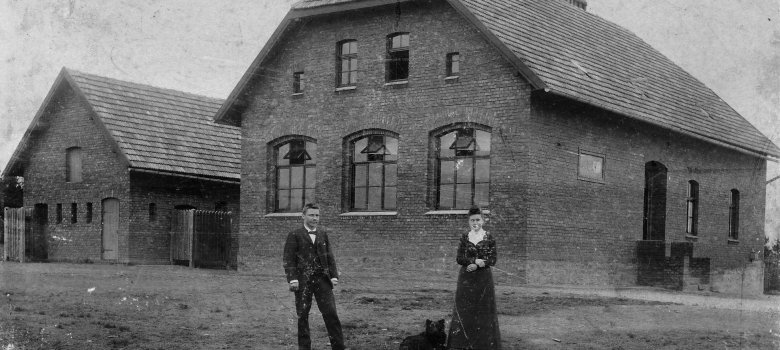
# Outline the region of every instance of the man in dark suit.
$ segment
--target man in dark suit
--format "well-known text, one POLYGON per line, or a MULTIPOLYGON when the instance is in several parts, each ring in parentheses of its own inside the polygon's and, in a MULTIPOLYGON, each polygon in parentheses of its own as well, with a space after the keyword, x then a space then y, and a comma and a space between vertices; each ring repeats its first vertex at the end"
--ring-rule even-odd
POLYGON ((311 342, 308 318, 313 296, 316 300, 328 332, 332 350, 344 350, 343 336, 340 322, 337 313, 334 295, 332 290, 338 283, 338 273, 327 234, 322 230, 317 228, 319 221, 319 208, 316 204, 308 203, 303 208, 303 227, 293 231, 288 234, 284 248, 283 263, 290 290, 295 293, 296 312, 298 317, 298 339, 299 349, 311 350, 311 342))

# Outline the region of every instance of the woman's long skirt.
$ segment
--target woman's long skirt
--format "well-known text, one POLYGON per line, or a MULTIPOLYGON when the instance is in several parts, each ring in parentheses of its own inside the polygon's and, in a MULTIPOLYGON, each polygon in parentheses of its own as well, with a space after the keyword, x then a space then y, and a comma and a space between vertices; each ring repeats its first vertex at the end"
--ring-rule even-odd
POLYGON ((472 272, 466 272, 466 268, 462 265, 458 278, 454 309, 447 343, 449 349, 500 350, 500 332, 497 317, 494 285, 491 268, 481 268, 472 272))

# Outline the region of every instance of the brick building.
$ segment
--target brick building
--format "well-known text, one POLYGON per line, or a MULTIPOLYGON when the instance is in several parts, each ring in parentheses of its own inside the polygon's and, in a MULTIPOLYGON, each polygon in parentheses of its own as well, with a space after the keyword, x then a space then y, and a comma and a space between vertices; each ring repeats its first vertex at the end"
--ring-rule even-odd
POLYGON ((4 171, 2 176, 24 176, 24 206, 36 209, 33 218, 38 235, 45 237, 43 257, 57 261, 111 261, 127 263, 168 263, 170 258, 169 234, 171 213, 176 207, 239 212, 240 129, 214 123, 213 116, 223 101, 216 99, 95 76, 63 68, 4 171))
POLYGON ((296 3, 217 113, 217 121, 242 127, 240 264, 277 266, 285 234, 298 224, 301 204, 312 199, 322 204, 323 224, 331 230, 337 256, 347 265, 384 268, 399 265, 424 271, 453 267, 457 237, 467 229, 465 212, 474 203, 490 211, 487 228, 498 237, 500 277, 516 283, 673 284, 698 273, 702 284, 718 284, 744 268, 752 251, 763 247, 766 160, 780 156, 780 150, 708 88, 629 31, 587 12, 583 0, 406 0, 343 1, 309 0, 296 3))

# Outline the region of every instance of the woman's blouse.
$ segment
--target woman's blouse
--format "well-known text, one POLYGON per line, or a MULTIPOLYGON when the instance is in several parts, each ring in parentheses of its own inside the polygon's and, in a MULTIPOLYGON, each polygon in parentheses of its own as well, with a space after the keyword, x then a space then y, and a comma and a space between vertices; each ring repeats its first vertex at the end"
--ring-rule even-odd
POLYGON ((485 268, 492 266, 494 266, 497 260, 497 252, 495 239, 493 237, 489 232, 485 232, 482 240, 475 244, 470 241, 468 233, 464 233, 461 237, 456 259, 458 264, 466 266, 472 264, 474 264, 476 259, 481 259, 485 261, 485 268))

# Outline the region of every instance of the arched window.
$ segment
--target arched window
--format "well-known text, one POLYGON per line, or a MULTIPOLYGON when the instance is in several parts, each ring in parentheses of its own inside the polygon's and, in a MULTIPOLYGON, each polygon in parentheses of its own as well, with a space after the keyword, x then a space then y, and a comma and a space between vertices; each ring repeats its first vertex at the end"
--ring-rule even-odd
POLYGON ((731 189, 731 199, 729 209, 729 239, 735 240, 739 240, 739 210, 740 194, 737 189, 731 189))
POLYGON ((273 206, 275 212, 299 212, 304 204, 315 201, 316 168, 317 145, 313 139, 302 136, 289 136, 279 139, 271 144, 273 151, 273 172, 274 176, 273 189, 273 206))
POLYGON ((396 209, 397 187, 398 135, 389 131, 379 130, 366 130, 348 137, 350 160, 350 196, 349 209, 356 211, 387 211, 396 209))
POLYGON ((688 181, 687 206, 687 220, 686 233, 689 235, 696 236, 698 231, 698 224, 699 190, 699 184, 693 180, 688 181))
POLYGON ((668 168, 663 164, 656 161, 650 161, 645 164, 645 182, 644 197, 643 240, 652 240, 665 241, 665 236, 666 208, 668 168))
POLYGON ((489 205, 491 135, 490 128, 473 124, 456 124, 433 133, 433 140, 436 159, 435 197, 437 209, 467 209, 473 205, 484 207, 489 205))
POLYGON ((66 150, 66 182, 74 182, 74 183, 82 181, 82 153, 81 148, 77 147, 71 147, 66 150))

